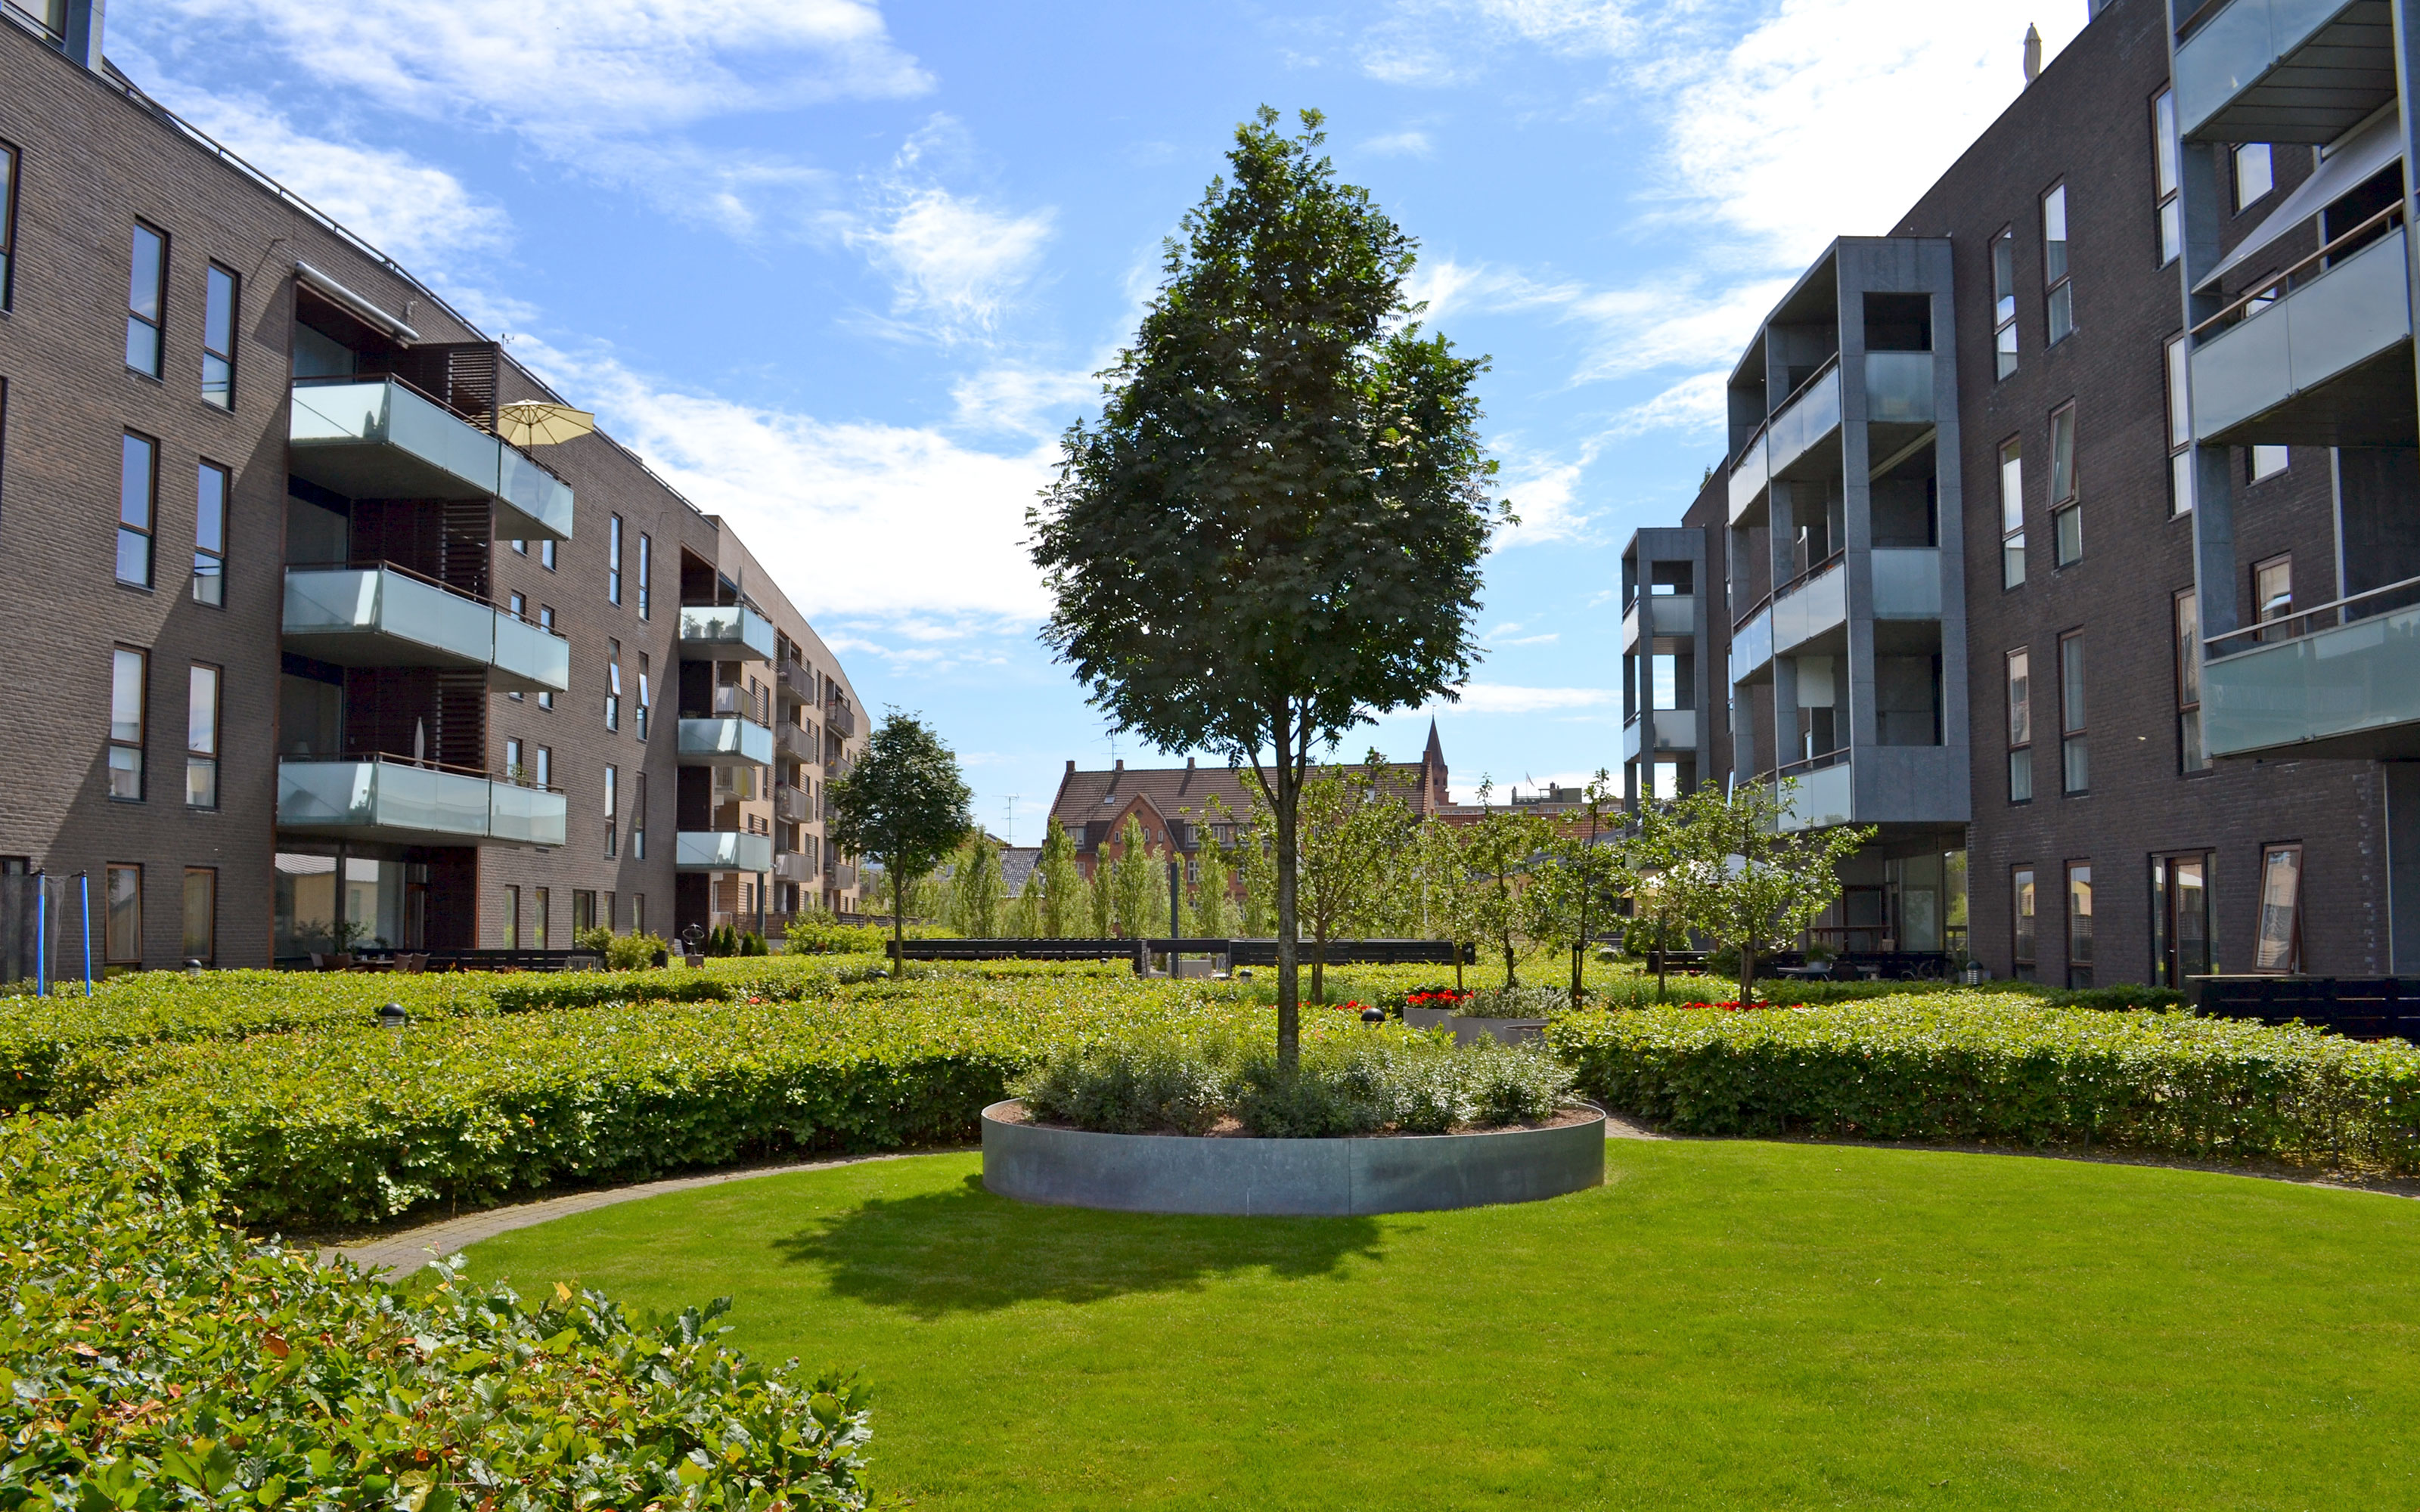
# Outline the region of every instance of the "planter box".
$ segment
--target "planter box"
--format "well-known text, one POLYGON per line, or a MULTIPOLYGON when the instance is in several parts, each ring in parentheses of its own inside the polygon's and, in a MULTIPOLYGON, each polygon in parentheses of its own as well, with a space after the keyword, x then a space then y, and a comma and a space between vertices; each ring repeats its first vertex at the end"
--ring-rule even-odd
POLYGON ((1450 1134, 1308 1139, 1109 1134, 1050 1127, 1016 1120, 1022 1105, 1011 1100, 983 1110, 984 1185, 994 1194, 1033 1203, 1130 1211, 1203 1214, 1344 1216, 1441 1210, 1537 1200, 1604 1184, 1605 1114, 1556 1127, 1450 1134))
POLYGON ((1494 1037, 1499 1043, 1512 1044, 1525 1041, 1540 1042, 1548 1021, 1542 1018, 1502 1018, 1457 1016, 1447 1010, 1405 1007, 1403 1017, 1407 1027, 1418 1029, 1451 1028, 1458 1045, 1470 1044, 1484 1037, 1494 1037))

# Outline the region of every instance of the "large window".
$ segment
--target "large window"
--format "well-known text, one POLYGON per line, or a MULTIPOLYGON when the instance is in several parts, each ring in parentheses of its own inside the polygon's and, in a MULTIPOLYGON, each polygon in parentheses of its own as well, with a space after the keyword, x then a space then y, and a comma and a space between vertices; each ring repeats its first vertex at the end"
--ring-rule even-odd
POLYGON ((2037 959, 2037 903, 2035 872, 2031 867, 2016 868, 2011 872, 2011 956, 2015 977, 2031 980, 2037 959))
POLYGON ((618 605, 623 602, 623 520, 619 515, 610 517, 608 549, 608 596, 610 602, 618 605))
POLYGON ((143 955, 142 901, 142 869, 139 864, 115 863, 104 868, 104 937, 105 960, 112 966, 140 966, 143 955))
MULTIPOLYGON (((515 619, 527 622, 527 601, 525 595, 520 593, 511 593, 507 599, 507 610, 515 619)), ((526 695, 522 690, 513 690, 505 696, 516 702, 525 701, 526 695)))
POLYGON ((2073 331, 2072 289, 2070 270, 2067 197, 2063 184, 2049 191, 2041 199, 2041 216, 2047 325, 2046 344, 2055 345, 2073 331))
MULTIPOLYGON (((633 859, 644 860, 647 819, 647 784, 644 770, 635 773, 634 796, 630 832, 630 855, 633 859)), ((642 928, 638 918, 634 916, 633 930, 642 928)), ((643 907, 643 901, 634 900, 634 905, 643 907)))
POLYGON ((2186 773, 2207 771, 2211 765, 2201 739, 2200 687, 2202 651, 2196 590, 2189 587, 2173 594, 2174 651, 2180 770, 2186 773))
POLYGON ((2077 474, 2075 434, 2076 407, 2071 401, 2053 413, 2050 419, 2051 496, 2055 566, 2065 567, 2079 560, 2082 553, 2080 487, 2077 474))
POLYGON ((164 234, 138 221, 132 232, 125 361, 131 370, 154 378, 162 376, 164 294, 167 261, 167 239, 164 234))
POLYGON ((219 806, 219 771, 222 673, 216 667, 196 663, 189 671, 188 728, 185 801, 189 808, 214 809, 219 806))
POLYGON ((532 935, 534 949, 544 949, 551 948, 551 889, 545 886, 533 888, 534 904, 532 935))
POLYGON ((505 949, 516 949, 520 948, 520 888, 517 886, 506 886, 503 888, 504 896, 503 945, 505 949))
POLYGON ((616 639, 609 639, 607 666, 608 675, 608 687, 604 701, 604 724, 609 731, 616 731, 620 728, 622 691, 621 642, 616 639))
POLYGON ((526 784, 528 776, 523 758, 523 744, 519 738, 507 738, 504 743, 504 775, 507 780, 517 784, 526 784))
POLYGON ((2007 654, 2007 690, 2009 758, 2009 796, 2011 803, 2027 802, 2032 796, 2032 763, 2029 681, 2029 651, 2021 648, 2007 654))
POLYGON ((149 439, 128 431, 122 438, 120 521, 116 538, 116 578, 118 583, 148 589, 152 581, 152 533, 157 503, 158 445, 149 439))
POLYGON ((605 822, 605 858, 612 859, 616 856, 618 838, 618 767, 609 764, 603 768, 603 815, 605 822))
POLYGON ((2018 360, 2018 339, 2015 323, 2016 310, 2016 284, 2013 259, 2014 237, 2011 229, 2004 229, 1993 239, 1991 251, 1993 297, 1993 325, 1996 378, 2006 378, 2016 370, 2018 360))
POLYGON ((2071 990, 2092 987, 2094 956, 2092 876, 2089 862, 2071 862, 2066 865, 2067 897, 2067 933, 2068 985, 2071 990))
POLYGON ((637 550, 637 608, 640 618, 644 620, 650 616, 651 558, 651 541, 649 535, 642 532, 638 538, 637 550))
POLYGON ((215 964, 216 869, 189 867, 184 872, 184 882, 181 951, 183 960, 208 966, 215 964))
POLYGON ((651 707, 650 656, 643 651, 639 656, 636 716, 636 738, 643 742, 647 739, 651 707))
POLYGON ((224 409, 232 409, 235 374, 236 329, 239 311, 239 279, 236 273, 212 262, 207 269, 201 393, 205 401, 224 409))
POLYGON ((558 564, 558 543, 551 538, 540 540, 539 559, 542 566, 549 572, 556 571, 558 564))
POLYGON ((540 789, 547 789, 552 787, 551 747, 540 745, 532 747, 531 785, 540 789))
POLYGON ((574 948, 581 946, 581 937, 597 926, 597 892, 592 889, 575 889, 572 894, 573 907, 572 927, 574 948))
POLYGON ((144 796, 144 781, 147 656, 144 651, 121 646, 113 650, 108 762, 110 798, 124 801, 141 801, 144 796))
POLYGON ((2159 256, 2159 266, 2165 267, 2180 256, 2182 240, 2180 153, 2173 91, 2164 89, 2153 100, 2153 135, 2159 256))
POLYGON ((2287 471, 2290 459, 2290 447, 2280 444, 2257 444, 2246 448, 2246 476, 2248 482, 2257 483, 2287 471))
POLYGON ((2244 144, 2234 148, 2233 164, 2237 212, 2241 212, 2269 193, 2274 186, 2273 163, 2270 144, 2244 144))
POLYGON ((2303 951, 2300 925, 2300 875, 2303 866, 2303 846, 2299 843, 2276 843, 2263 846, 2260 879, 2259 910, 2253 969, 2262 973, 2293 973, 2302 970, 2303 951))
POLYGON ((2152 857, 2151 866, 2153 976, 2155 984, 2181 989, 2188 978, 2211 973, 2210 854, 2199 852, 2152 857))
POLYGON ((0 311, 11 306, 15 261, 15 232, 20 161, 18 150, 6 142, 0 142, 0 311))
POLYGON ((191 592, 194 602, 215 607, 224 607, 228 500, 230 489, 230 473, 225 468, 205 461, 197 468, 195 547, 191 592))
POLYGON ((2181 333, 2167 340, 2164 349, 2167 443, 2170 455, 2170 494, 2171 518, 2191 513, 2195 496, 2193 437, 2189 400, 2189 340, 2181 333))
POLYGON ((2060 690, 2062 780, 2064 793, 2075 795, 2086 792, 2090 784, 2086 728, 2084 635, 2078 630, 2060 637, 2058 644, 2060 690))
POLYGON ((2012 589, 2025 582, 2025 539, 2023 491, 2022 442, 2013 437, 2003 443, 2000 449, 1999 488, 2003 535, 2003 570, 2004 589, 2012 589))
MULTIPOLYGON (((555 625, 555 610, 550 606, 540 605, 536 624, 542 630, 552 631, 555 625)), ((537 703, 540 708, 551 710, 555 707, 553 691, 542 689, 537 696, 537 703)))

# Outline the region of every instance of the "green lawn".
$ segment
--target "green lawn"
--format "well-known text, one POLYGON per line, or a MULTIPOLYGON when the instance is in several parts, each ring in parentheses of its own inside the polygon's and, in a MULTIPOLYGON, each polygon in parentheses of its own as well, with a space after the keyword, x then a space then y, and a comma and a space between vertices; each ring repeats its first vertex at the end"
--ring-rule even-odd
POLYGON ((603 1287, 635 1309, 734 1296, 737 1343, 756 1354, 862 1364, 876 1388, 876 1478, 884 1501, 925 1507, 1941 1507, 2413 1508, 2420 1499, 2420 1203, 2217 1175, 2010 1157, 1767 1143, 1615 1141, 1605 1189, 1536 1205, 1362 1220, 1165 1218, 1020 1207, 982 1192, 977 1156, 944 1154, 752 1180, 601 1210, 478 1245, 472 1269, 535 1290, 561 1278, 603 1287))

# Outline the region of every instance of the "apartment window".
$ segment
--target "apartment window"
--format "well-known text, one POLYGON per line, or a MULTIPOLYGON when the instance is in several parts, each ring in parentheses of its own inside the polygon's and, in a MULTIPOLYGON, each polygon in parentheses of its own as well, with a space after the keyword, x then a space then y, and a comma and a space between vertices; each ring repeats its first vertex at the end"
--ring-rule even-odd
POLYGON ((2055 565, 2063 567, 2080 560, 2082 552, 2080 494, 2075 457, 2075 407, 2071 402, 2054 412, 2050 419, 2051 494, 2055 565))
POLYGON ((131 270, 125 359, 127 368, 155 378, 162 375, 163 307, 168 242, 163 233, 138 222, 132 231, 131 270))
POLYGON ((2060 689, 2062 779, 2064 792, 2071 795, 2086 793, 2089 787, 2088 755, 2086 730, 2085 676, 2085 644, 2082 631, 2063 635, 2058 641, 2060 689))
MULTIPOLYGON (((537 625, 541 629, 551 631, 555 625, 555 612, 551 607, 541 605, 538 610, 537 625)), ((537 696, 538 706, 543 709, 551 710, 555 707, 553 691, 542 689, 537 696)))
POLYGON ((650 671, 650 656, 643 651, 639 657, 636 717, 636 737, 643 742, 647 739, 651 704, 650 671))
POLYGON ((2247 478, 2249 482, 2259 482, 2287 471, 2290 458, 2289 447, 2280 444, 2258 444, 2247 448, 2247 478))
POLYGON ((517 539, 509 542, 512 551, 526 556, 528 552, 528 542, 524 539, 517 539))
POLYGON ((2233 162, 2237 212, 2241 212, 2270 193, 2274 185, 2273 164, 2270 144, 2244 144, 2234 147, 2233 162))
POLYGON ((520 888, 517 886, 505 886, 503 889, 504 897, 504 949, 516 949, 520 948, 520 888))
POLYGON ((188 867, 184 872, 181 959, 209 966, 215 963, 216 869, 188 867))
POLYGON ((504 773, 508 780, 517 783, 525 782, 527 775, 523 764, 523 744, 519 738, 509 738, 504 741, 504 773))
MULTIPOLYGON (((2292 559, 2288 554, 2271 558, 2257 563, 2252 570, 2253 595, 2257 621, 2262 624, 2286 619, 2292 611, 2292 559)), ((2263 631, 2259 639, 2271 639, 2273 632, 2263 631)))
POLYGON ((2299 911, 2303 847, 2299 842, 2264 845, 2262 852, 2258 918, 2253 969, 2261 973, 2293 973, 2301 970, 2303 954, 2299 911))
POLYGON ((617 852, 618 771, 616 766, 608 764, 604 768, 603 790, 603 803, 605 825, 605 858, 613 859, 617 852))
POLYGON ((581 935, 595 928, 597 923, 597 893, 590 889, 575 889, 573 893, 573 938, 575 946, 579 944, 581 935))
POLYGON ((2040 201, 2048 326, 2047 344, 2055 345, 2073 330, 2072 294, 2070 275, 2067 205, 2064 184, 2052 189, 2040 201))
POLYGON ((2032 764, 2029 679, 2029 650, 2020 649, 2007 653, 2008 740, 2009 744, 2009 795, 2010 803, 2028 802, 2032 795, 2032 764))
POLYGON ((645 902, 644 894, 634 894, 632 899, 631 920, 631 933, 645 933, 645 902))
POLYGON ((18 150, 5 142, 0 142, 0 312, 9 309, 12 298, 15 257, 14 239, 19 167, 18 150))
POLYGON ((602 894, 599 919, 604 926, 610 930, 617 927, 616 894, 612 891, 606 891, 602 894))
POLYGON ((638 536, 637 554, 637 607, 639 617, 644 620, 650 616, 651 561, 651 540, 646 533, 643 532, 638 536))
POLYGON ((2012 437, 2000 447, 2000 506, 2003 527, 2003 568, 2004 589, 2012 589, 2025 582, 2025 541, 2023 493, 2022 440, 2012 437))
POLYGON ((2191 977, 2211 973, 2210 854, 2204 852, 2154 856, 2151 862, 2153 984, 2181 989, 2191 977))
POLYGON ((213 809, 218 807, 221 677, 220 668, 195 663, 189 668, 188 744, 185 799, 188 808, 213 809))
POLYGON ((550 538, 541 540, 539 547, 539 561, 544 569, 550 572, 555 571, 558 564, 558 542, 550 538))
POLYGON ((2170 454, 2170 490, 2171 518, 2183 516, 2191 512, 2195 500, 2193 438, 2189 401, 2189 342, 2181 332, 2165 342, 2164 356, 2168 449, 2170 454))
POLYGON ((2071 861, 2066 867, 2067 891, 2068 986, 2071 989, 2090 988, 2093 984, 2093 898, 2090 864, 2071 861))
POLYGON ((104 869, 104 945, 106 961, 110 965, 140 966, 143 951, 141 866, 137 864, 114 863, 104 869))
POLYGON ((551 747, 540 745, 532 748, 532 784, 537 788, 546 789, 551 787, 551 747))
POLYGON ((604 702, 604 722, 608 731, 619 731, 622 692, 621 644, 618 639, 609 639, 608 671, 609 676, 609 687, 604 702))
MULTIPOLYGON (((647 816, 647 788, 645 772, 641 771, 635 775, 634 801, 630 829, 631 856, 635 859, 644 860, 647 816)), ((641 927, 634 913, 633 928, 641 927)), ((634 898, 634 906, 640 905, 644 901, 634 898)))
POLYGON ((551 948, 551 888, 543 887, 533 888, 533 916, 532 943, 535 949, 546 949, 551 948))
POLYGON ((2164 89, 2153 100, 2155 185, 2158 198, 2157 220, 2160 254, 2159 266, 2165 267, 2180 256, 2182 243, 2180 154, 2173 91, 2164 89))
POLYGON ((224 409, 232 409, 234 376, 235 332, 239 304, 239 281, 236 273, 212 262, 207 268, 201 393, 205 401, 224 409))
POLYGON ((2016 370, 2018 359, 2018 340, 2015 322, 2016 300, 2013 256, 2013 231, 2006 228, 1992 240, 1995 373, 1997 378, 2006 378, 2016 370))
POLYGON ((2175 676, 2177 696, 2180 767, 2185 774, 2209 770, 2210 760, 2202 746, 2199 702, 2200 675, 2202 652, 2196 590, 2188 587, 2174 594, 2173 605, 2175 676))
POLYGON ((120 524, 117 532, 116 577, 119 583, 147 589, 152 583, 152 533, 157 497, 157 442, 130 431, 122 437, 120 524))
POLYGON ((618 605, 623 602, 623 522, 621 517, 614 515, 609 520, 608 564, 608 596, 610 602, 618 605))
MULTIPOLYGON (((518 620, 526 621, 527 599, 523 594, 514 593, 508 595, 507 606, 510 613, 518 620)), ((509 700, 516 702, 525 702, 525 693, 515 689, 506 695, 509 700)), ((515 543, 516 548, 520 548, 520 543, 515 543)))
POLYGON ((194 601, 214 607, 224 607, 227 505, 231 475, 225 468, 205 461, 197 468, 195 548, 191 590, 194 601))
POLYGON ((2016 869, 2011 872, 2012 934, 2012 961, 2017 978, 2031 979, 2037 959, 2037 907, 2035 872, 2029 867, 2016 869))
POLYGON ((108 761, 110 798, 138 802, 144 798, 145 720, 147 677, 147 656, 144 651, 119 646, 114 650, 108 761))

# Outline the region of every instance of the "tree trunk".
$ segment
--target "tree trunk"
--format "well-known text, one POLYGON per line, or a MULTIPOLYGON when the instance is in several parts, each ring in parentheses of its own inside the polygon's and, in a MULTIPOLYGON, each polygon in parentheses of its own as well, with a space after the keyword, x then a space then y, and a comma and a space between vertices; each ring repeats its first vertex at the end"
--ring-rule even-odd
POLYGON ((1324 926, 1314 925, 1311 964, 1311 1000, 1315 1004, 1323 1004, 1326 1001, 1324 991, 1324 962, 1326 935, 1324 926))
POLYGON ((1299 1065, 1299 956, 1297 937, 1297 773, 1292 755, 1296 736, 1290 706, 1281 713, 1276 727, 1277 782, 1275 791, 1277 862, 1278 1047, 1280 1069, 1291 1074, 1299 1065))
POLYGON ((893 905, 894 937, 892 952, 894 977, 903 978, 907 975, 904 954, 904 918, 906 895, 910 890, 908 882, 900 869, 900 858, 895 856, 890 859, 889 873, 891 877, 893 905))
POLYGON ((1739 1001, 1744 1008, 1754 1000, 1753 984, 1757 961, 1757 952, 1753 944, 1745 942, 1739 947, 1740 965, 1739 1001))
POLYGON ((1657 948, 1655 953, 1657 971, 1657 1000, 1659 1005, 1667 1001, 1667 973, 1668 962, 1668 923, 1659 918, 1656 927, 1657 948))

